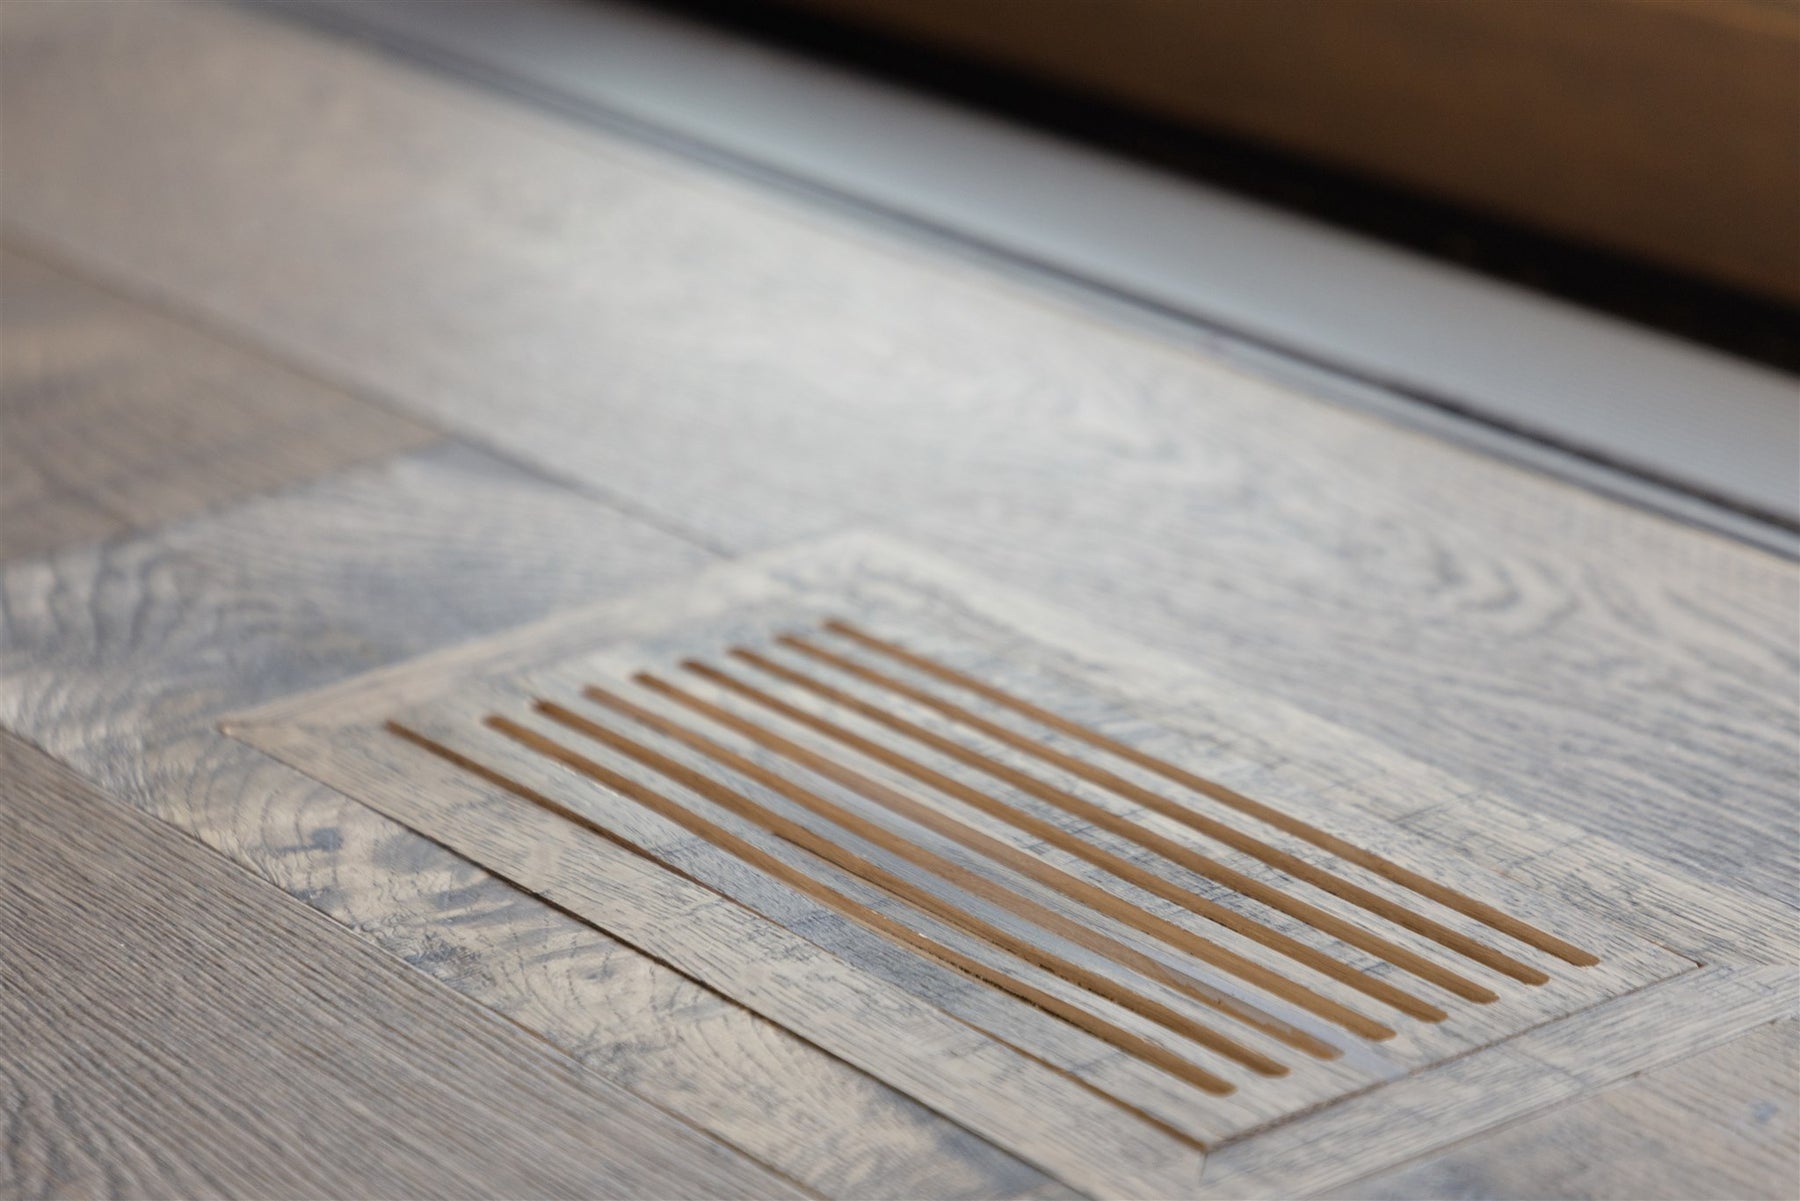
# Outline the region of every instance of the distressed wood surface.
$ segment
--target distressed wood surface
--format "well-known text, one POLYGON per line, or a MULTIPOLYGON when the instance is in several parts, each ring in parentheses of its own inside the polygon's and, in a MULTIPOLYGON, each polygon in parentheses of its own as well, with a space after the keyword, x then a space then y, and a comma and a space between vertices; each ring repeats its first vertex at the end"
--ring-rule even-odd
POLYGON ((22 560, 0 569, 0 722, 60 755, 85 749, 96 763, 110 744, 128 748, 194 728, 223 710, 335 679, 580 603, 679 575, 711 557, 706 552, 585 497, 464 446, 429 449, 167 528, 156 534, 22 560))
POLYGON ((0 771, 7 783, 0 830, 0 1104, 8 1128, 0 1158, 0 1191, 11 1196, 753 1196, 802 1195, 792 1184, 639 1099, 576 1068, 544 1044, 360 943, 167 827, 118 805, 39 752, 0 731, 0 771))
MULTIPOLYGON (((1703 963, 1788 967, 1711 969, 1577 1026, 1421 1076, 1387 1108, 1355 1099, 1215 1159, 1207 1185, 1227 1196, 1344 1187, 1412 1157, 1577 1103, 1597 1145, 1627 1147, 1637 1115, 1582 1098, 1793 1011, 1796 900, 1797 580, 1793 566, 1247 378, 1195 351, 1123 332, 982 275, 773 202, 658 154, 223 5, 16 3, 0 14, 0 221, 35 264, 83 280, 44 338, 18 343, 5 313, 9 380, 17 343, 98 376, 82 411, 104 415, 108 382, 181 413, 183 384, 254 383, 226 411, 284 436, 218 447, 173 475, 101 427, 80 463, 121 463, 109 504, 10 465, 0 487, 37 539, 0 570, 0 722, 431 974, 812 1189, 844 1196, 1063 1196, 1042 1173, 718 994, 212 729, 216 716, 683 575, 710 559, 842 527, 882 525, 1148 646, 1134 673, 1194 661, 1224 685, 1140 713, 1185 745, 1219 751, 1218 723, 1269 732, 1260 752, 1218 763, 1231 784, 1269 795, 1340 800, 1499 871, 1507 886, 1593 916, 1703 963), (243 504, 238 499, 361 457, 262 397, 377 397, 501 456, 455 446, 409 455, 243 504), (133 537, 119 496, 144 496, 148 523, 209 506, 231 506, 133 537), (1404 788, 1376 765, 1407 758, 1404 788)), ((393 689, 545 645, 539 628, 358 686, 383 706, 393 689)), ((1715 1078, 1724 1112, 1769 1081, 1745 1071, 1715 1078)), ((579 616, 551 625, 564 647, 593 632, 579 616)))
POLYGON ((419 447, 437 437, 432 430, 192 330, 8 246, 0 249, 0 537, 0 560, 158 525, 256 492, 274 490, 353 463, 419 447))
POLYGON ((262 19, 203 6, 26 5, 9 10, 4 32, 5 221, 99 275, 164 296, 300 363, 613 496, 724 549, 746 550, 875 519, 1159 646, 1393 744, 1516 803, 1719 880, 1799 900, 1794 813, 1798 590, 1793 565, 1238 374, 1189 349, 1138 337, 928 256, 834 225, 608 136, 262 19))
POLYGON ((1641 1075, 1592 1096, 1427 1159, 1332 1190, 1330 1197, 1380 1199, 1516 1197, 1683 1199, 1717 1197, 1780 1199, 1800 1195, 1800 1110, 1793 1082, 1800 1073, 1800 1023, 1790 1019, 1768 1024, 1729 1042, 1641 1075))

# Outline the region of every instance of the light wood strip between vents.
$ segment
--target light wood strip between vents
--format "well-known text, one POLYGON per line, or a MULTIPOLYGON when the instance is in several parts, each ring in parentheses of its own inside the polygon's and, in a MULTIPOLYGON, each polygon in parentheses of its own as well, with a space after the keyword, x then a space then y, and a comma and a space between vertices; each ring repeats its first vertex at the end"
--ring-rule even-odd
MULTIPOLYGON (((963 1027, 1033 1059, 1045 1070, 1072 1076, 1086 1099, 1137 1120, 1158 1122, 1196 1146, 1213 1144, 1367 1082, 1396 1075, 1386 1061, 1360 1047, 1340 1061, 1300 1060, 1309 1070, 1282 1078, 1260 1077, 1136 1014, 907 905, 890 894, 731 814, 610 749, 597 746, 589 758, 705 818, 787 869, 986 969, 979 976, 847 916, 810 894, 631 798, 492 729, 486 718, 524 707, 517 723, 559 742, 562 729, 529 709, 531 692, 499 688, 404 712, 399 723, 588 819, 613 835, 612 845, 658 872, 665 869, 816 949, 821 960, 834 960, 900 990, 963 1027), (1229 1097, 1208 1092, 987 980, 996 970, 1068 1005, 1088 1011, 1237 1087, 1229 1097)), ((549 862, 593 833, 509 789, 487 788, 489 821, 534 831, 525 854, 549 862)), ((883 1054, 919 1057, 929 1064, 944 1051, 935 1043, 890 1042, 883 1054)), ((796 960, 757 985, 810 990, 810 969, 793 976, 796 960)), ((885 1040, 891 1031, 871 1010, 859 1016, 862 1037, 885 1040)), ((677 943, 706 943, 705 929, 666 931, 677 943)), ((558 888, 581 887, 566 869, 557 869, 558 888)), ((493 783, 466 774, 462 788, 493 783)), ((1265 1051, 1278 1045, 1245 1031, 1265 1051)), ((805 1020, 791 1029, 811 1035, 805 1020)), ((383 729, 380 740, 398 741, 383 729)))
MULTIPOLYGON (((924 706, 986 736, 1100 786, 1300 880, 1425 937, 1476 962, 1526 984, 1540 985, 1550 980, 1547 973, 1266 842, 1174 802, 1109 771, 992 722, 967 709, 822 648, 798 636, 783 635, 777 641, 807 657, 924 706)), ((1182 855, 1171 853, 1173 844, 1143 830, 1134 823, 1109 813, 1104 826, 1216 880, 1214 872, 1232 870, 1183 848, 1182 855)), ((1231 886, 1266 904, 1274 889, 1235 872, 1231 886)), ((1065 808, 1073 795, 1057 789, 1065 808)), ((1083 816, 1105 811, 1085 806, 1083 816)))
MULTIPOLYGON (((652 867, 664 866, 850 965, 908 993, 961 1023, 1081 1079, 1097 1097, 1109 1097, 1208 1145, 1403 1071, 1407 1053, 1391 1057, 1388 1045, 1344 1037, 1341 1059, 1323 1061, 1294 1053, 1258 1031, 1201 1007, 1184 996, 1134 976, 1132 987, 1297 1069, 1282 1078, 1262 1077, 1150 1020, 924 911, 707 800, 607 746, 583 742, 531 707, 534 697, 552 697, 587 713, 577 685, 592 672, 533 673, 531 678, 475 687, 396 714, 397 721, 600 823, 652 867), (486 719, 497 714, 560 742, 713 823, 801 874, 930 940, 1087 1012, 1231 1083, 1238 1090, 1228 1098, 1210 1094, 1029 1001, 860 923, 659 813, 490 727, 486 719)), ((826 825, 784 799, 647 730, 640 740, 917 884, 932 887, 933 878, 896 857, 826 825)), ((1129 977, 1098 955, 1039 931, 1011 914, 944 885, 940 894, 998 926, 1090 968, 1129 977)), ((512 819, 541 828, 534 838, 559 845, 586 842, 589 834, 511 793, 489 789, 489 807, 504 822, 510 806, 535 811, 512 819), (564 830, 541 831, 547 819, 564 830)), ((1259 993, 1170 955, 1165 961, 1253 1004, 1265 1005, 1259 993)), ((1265 1007, 1330 1042, 1331 1029, 1271 997, 1265 1007)), ((406 758, 441 761, 403 745, 406 758)), ((857 799, 826 789, 838 803, 854 806, 857 799)), ((868 1034, 879 1037, 881 1022, 868 1014, 868 1034)), ((371 732, 381 742, 399 741, 378 727, 371 732)), ((528 853, 550 857, 554 848, 543 844, 528 853)), ((629 694, 629 681, 606 676, 629 694)), ((644 703, 662 709, 662 703, 646 693, 644 703)), ((933 1057, 934 1049, 916 1048, 911 1053, 933 1057)))
MULTIPOLYGON (((1523 1013, 1560 1014, 1579 999, 1597 999, 1638 976, 1639 949, 1625 948, 1580 915, 1540 907, 1528 891, 1495 876, 1477 857, 1396 834, 1388 820, 1359 815, 1351 805, 1369 787, 1353 782, 1353 761, 1311 761, 1279 739, 1255 748, 1254 758, 1230 743, 1210 752, 1208 721, 1150 714, 1130 697, 1073 686, 1070 675, 1014 644, 990 645, 983 630, 871 608, 850 609, 858 621, 1087 724, 1106 730, 1178 763, 1220 763, 1232 785, 1314 821, 1330 821, 1341 835, 1526 918, 1601 954, 1604 961, 1592 969, 1573 969, 1543 952, 1506 940, 1464 915, 1443 909, 1353 865, 1335 861, 1289 834, 1257 826, 1202 797, 1187 796, 1129 764, 1107 761, 1116 772, 1216 817, 1246 827, 1285 851, 1305 857, 1476 938, 1498 945, 1554 977, 1549 987, 1523 985, 1456 956, 1440 946, 1232 850, 1209 844, 1193 831, 1090 783, 967 730, 934 711, 812 662, 774 642, 774 626, 762 642, 735 635, 714 638, 718 662, 738 667, 723 651, 742 642, 776 660, 1047 782, 1421 955, 1495 990, 1501 1001, 1491 1005, 1465 1004, 1305 925, 1230 892, 1141 846, 929 751, 780 680, 764 679, 747 668, 737 672, 809 711, 836 717, 870 738, 917 753, 947 773, 1140 865, 1333 953, 1363 970, 1442 1001, 1453 1020, 1433 1030, 1398 1022, 1401 1046, 1478 1046, 1515 1029, 1523 1013)), ((1024 729, 1029 725, 973 696, 966 705, 991 720, 1024 729)), ((1046 730, 1042 736, 1070 754, 1103 757, 1046 730)), ((805 632, 812 614, 785 620, 778 629, 805 632)), ((950 690, 896 667, 910 682, 949 695, 950 690)), ((1138 901, 1192 928, 1193 924, 1139 894, 1138 901)), ((882 668, 883 662, 846 645, 842 653, 882 668)), ((1087 876, 1051 846, 1036 850, 1087 876)), ((992 833, 1019 840, 968 814, 992 833)), ((1335 988, 1323 988, 1339 999, 1357 1003, 1335 988)), ((742 710, 734 696, 715 699, 742 710)))
MULTIPOLYGON (((1394 1030, 1220 945, 1146 911, 1109 892, 950 817, 865 774, 811 750, 648 673, 638 673, 634 681, 802 767, 834 781, 903 818, 935 832, 1055 890, 1101 914, 1135 928, 1362 1037, 1379 1040, 1393 1037, 1394 1030)), ((633 710, 668 735, 698 748, 703 742, 679 725, 632 706, 633 710)), ((590 687, 585 694, 600 703, 613 704, 619 699, 590 687)))
POLYGON ((1425 1021, 1444 1021, 1447 1012, 1264 924, 1142 868, 1135 863, 1071 835, 1052 824, 1021 811, 905 755, 863 737, 838 724, 793 706, 765 691, 702 662, 685 660, 683 668, 776 714, 823 735, 958 800, 973 809, 1084 860, 1114 876, 1400 1010, 1425 1021))
MULTIPOLYGON (((659 693, 636 687, 631 677, 647 661, 645 656, 608 657, 532 674, 517 690, 524 696, 551 696, 616 728, 626 728, 582 699, 582 688, 592 681, 688 728, 699 730, 739 754, 830 799, 834 804, 977 873, 1341 1048, 1344 1056, 1328 1062, 1296 1054, 1257 1031, 1203 1008, 1185 997, 914 867, 910 862, 818 818, 798 805, 653 731, 643 730, 641 738, 671 756, 753 796, 759 802, 1002 927, 1076 962, 1118 977, 1209 1025, 1215 1024, 1295 1069, 1283 1080, 1254 1078, 1152 1025, 1141 1029, 1128 1014, 1048 973, 1017 964, 1032 982, 1062 990, 1065 998, 1096 1009, 1230 1077, 1241 1089, 1228 1107, 1233 1130, 1243 1128, 1245 1099, 1283 1112, 1317 1103, 1324 1093, 1362 1086, 1372 1074, 1385 1078, 1438 1055, 1480 1044, 1489 1030, 1507 1029, 1513 1009, 1454 1005, 1456 1021, 1430 1024, 1389 1019, 1396 1036, 1380 1041, 1349 1033, 1277 996, 1184 953, 894 814, 850 789, 795 765, 730 729, 713 726, 659 693)), ((884 769, 771 718, 767 724, 816 751, 876 776, 944 814, 1105 889, 1115 884, 1098 871, 949 800, 895 779, 884 769)), ((1166 902, 1122 885, 1112 889, 1120 899, 1201 934, 1352 1009, 1374 1009, 1353 992, 1296 967, 1227 932, 1209 928, 1166 902)), ((915 927, 1010 969, 1016 961, 963 932, 905 910, 890 896, 832 868, 827 874, 840 889, 915 927)), ((704 681, 674 675, 682 688, 754 721, 764 716, 704 681)), ((594 754, 628 774, 638 774, 633 763, 601 747, 594 754)), ((806 868, 787 844, 758 843, 806 868)), ((1358 956, 1356 966, 1386 978, 1388 967, 1358 956)), ((762 837, 722 813, 717 819, 739 833, 762 837)), ((1298 938, 1314 941, 1310 931, 1294 931, 1298 938)), ((910 988, 907 973, 891 977, 910 988)), ((667 654, 647 659, 666 664, 667 654)), ((697 798, 683 798, 706 810, 697 798)))
MULTIPOLYGON (((830 888, 656 792, 507 718, 496 716, 486 722, 493 730, 627 797, 861 925, 1045 1009, 1073 1025, 1209 1093, 1224 1096, 1236 1091, 1233 1083, 1184 1060, 1161 1047, 1023 981, 916 932, 830 888)), ((626 842, 599 822, 537 791, 521 789, 506 776, 482 768, 487 779, 585 829, 626 845, 637 853, 670 866, 645 848, 626 842)), ((442 754, 445 748, 399 725, 389 728, 421 746, 442 754)), ((1187 1137, 1139 1110, 1137 1115, 1178 1137, 1187 1137)), ((1025 1055, 1031 1054, 988 1030, 981 1031, 1025 1055)), ((462 765, 474 770, 481 766, 466 758, 462 765)), ((1125 1105, 1120 1099, 1103 1093, 1113 1103, 1125 1105)))
POLYGON ((974 677, 867 632, 839 618, 824 622, 826 629, 938 679, 970 691, 1041 724, 1114 755, 1289 834, 1575 966, 1594 966, 1599 957, 1497 908, 1448 887, 1377 854, 1225 786, 1072 721, 974 677))
MULTIPOLYGON (((1232 1017, 1293 1048, 1319 1058, 1336 1058, 1342 1051, 1260 1009, 1163 964, 1141 952, 887 830, 695 732, 593 685, 583 690, 590 700, 660 733, 757 782, 820 817, 981 898, 1222 1013, 1232 1017)), ((539 701, 536 709, 557 721, 643 763, 709 798, 717 787, 694 780, 695 774, 638 743, 554 703, 539 701)), ((789 822, 772 831, 881 886, 888 887, 889 874, 871 878, 850 858, 809 831, 790 837, 789 822)), ((967 915, 955 910, 944 911, 936 900, 915 902, 975 934, 984 934, 981 923, 970 924, 967 915)), ((1259 1055, 1250 1063, 1231 1051, 1226 1054, 1265 1075, 1283 1074, 1274 1063, 1259 1055)), ((773 828, 766 816, 757 817, 758 824, 773 828)), ((909 886, 903 900, 918 892, 909 886)))
MULTIPOLYGON (((1451 1019, 1434 1024, 1407 1021, 1393 1011, 1380 1011, 1347 989, 1246 942, 1242 937, 1207 926, 1163 899, 1101 873, 1090 864, 957 801, 924 788, 877 763, 758 708, 741 697, 684 671, 665 676, 717 705, 767 725, 822 754, 851 765, 913 795, 952 819, 964 822, 1186 928, 1214 938, 1239 953, 1303 981, 1336 1000, 1379 1016, 1396 1028, 1397 1038, 1381 1044, 1346 1038, 1269 999, 1270 1009, 1343 1045, 1352 1053, 1370 1054, 1414 1067, 1508 1037, 1522 1026, 1599 999, 1637 979, 1634 960, 1614 958, 1615 943, 1587 937, 1590 927, 1578 920, 1545 924, 1574 933, 1607 956, 1601 967, 1578 972, 1526 947, 1519 952, 1557 977, 1551 987, 1535 988, 1494 976, 1471 964, 1467 972, 1494 987, 1501 999, 1493 1005, 1465 1004, 1313 929, 1195 877, 1140 846, 1095 829, 956 762, 947 762, 870 722, 778 680, 754 680, 791 705, 840 722, 868 739, 930 759, 933 766, 1008 806, 1029 813, 1156 874, 1340 958, 1359 971, 1441 1001, 1451 1019)), ((963 645, 981 640, 979 631, 948 630, 934 613, 927 622, 896 614, 887 621, 956 664, 968 666, 1035 697, 1038 672, 1023 673, 1027 658, 1014 665, 984 646, 963 660, 963 645)), ((719 648, 715 661, 738 667, 723 656, 723 648, 740 643, 758 647, 741 628, 707 631, 683 645, 640 655, 606 656, 593 664, 547 674, 538 688, 566 695, 599 673, 611 688, 647 661, 660 666, 682 651, 719 648)), ((1392 928, 1330 896, 1297 883, 1293 890, 1319 906, 1416 951, 1459 967, 1443 950, 1403 930, 1392 928)), ((1512 888, 1488 893, 1480 865, 1459 862, 1453 854, 1443 860, 1448 882, 1532 917, 1543 912, 1512 888)), ((906 828, 875 805, 817 780, 835 799, 976 869, 1003 874, 922 831, 906 828)), ((1437 872, 1436 847, 1384 841, 1387 830, 1381 822, 1368 822, 1342 831, 1423 870, 1437 872)), ((1042 694, 1082 720, 1116 721, 1118 701, 1108 695, 1058 691, 1058 681, 1049 679, 1042 694)), ((1131 734, 1180 762, 1186 736, 1134 725, 1131 734)), ((937 716, 897 699, 890 710, 944 735, 962 740, 962 733, 937 716)), ((1080 780, 1059 779, 1046 769, 1043 777, 1122 814, 1133 809, 1080 780)), ((793 776, 787 765, 721 730, 718 736, 758 761, 793 776)), ((1266 880, 1279 879, 1273 873, 1224 849, 1217 856, 1239 870, 1266 880)), ((1108 922, 1109 931, 1148 952, 1168 958, 1168 949, 1108 922)), ((1202 964, 1170 959, 1232 992, 1247 992, 1237 980, 1208 973, 1202 964)), ((1186 833, 1154 814, 1132 814, 1165 835, 1185 842, 1186 833)), ((1041 900, 1082 918, 1062 899, 1024 881, 1015 882, 1041 900)), ((995 747, 994 757, 1028 771, 1031 765, 1006 747, 995 747)), ((1456 914, 1439 911, 1432 914, 1474 934, 1482 928, 1456 914)), ((810 613, 769 622, 766 629, 800 629, 810 613)), ((853 680, 839 686, 880 704, 883 698, 853 680)), ((1391 885, 1346 866, 1362 884, 1392 892, 1391 885)), ((1310 815, 1307 798, 1285 791, 1283 801, 1310 815)), ((1282 847, 1311 856, 1311 849, 1273 832, 1282 847)), ((664 710, 663 698, 645 695, 642 702, 664 710)), ((777 647, 768 653, 786 663, 794 660, 777 647)), ((731 674, 753 680, 748 668, 731 674)), ((877 608, 867 617, 888 616, 877 608)))
MULTIPOLYGON (((849 812, 840 806, 828 803, 808 789, 797 789, 797 785, 764 767, 720 746, 684 727, 678 718, 673 719, 653 713, 593 684, 586 684, 581 687, 587 698, 616 713, 632 719, 661 735, 705 756, 728 769, 748 778, 803 808, 858 837, 863 837, 890 852, 907 850, 907 834, 899 834, 870 822, 867 809, 849 812), (894 843, 897 836, 901 843, 894 843), (876 834, 869 840, 868 834, 876 834), (886 839, 882 839, 882 834, 887 834, 886 839)), ((637 671, 634 675, 634 681, 662 694, 662 699, 672 700, 708 720, 717 720, 706 712, 706 702, 688 704, 696 698, 647 673, 637 671)), ((904 853, 900 853, 900 858, 923 866, 927 872, 942 877, 950 877, 954 883, 967 889, 970 880, 966 874, 959 880, 957 868, 962 864, 945 864, 939 856, 933 861, 904 853), (949 866, 950 871, 937 870, 940 865, 949 866)), ((827 859, 833 859, 832 841, 842 841, 842 835, 827 828, 809 833, 813 840, 809 847, 827 859)), ((588 735, 593 736, 595 728, 605 732, 605 727, 594 724, 590 718, 580 718, 572 723, 564 706, 548 706, 537 704, 541 712, 561 708, 563 714, 562 721, 565 726, 571 726, 588 735)), ((602 733, 595 740, 640 762, 645 762, 643 754, 635 754, 630 745, 621 745, 615 730, 610 737, 602 733)), ((1060 915, 1051 914, 1052 922, 1039 922, 1040 913, 1031 913, 1030 909, 1025 909, 1024 916, 1028 922, 1035 922, 1065 936, 1070 935, 1066 925, 1067 917, 1062 917, 1062 924, 1058 924, 1057 919, 1060 915)), ((960 926, 967 927, 967 921, 963 916, 936 908, 938 916, 960 926)), ((869 873, 853 862, 837 857, 837 866, 849 866, 861 877, 868 879, 869 873)), ((682 778, 678 764, 676 772, 668 772, 664 762, 664 773, 696 791, 693 781, 682 778)), ((562 678, 562 687, 575 686, 579 673, 570 673, 562 678)), ((1072 941, 1096 950, 1094 941, 1076 935, 1072 941)), ((745 734, 745 727, 754 727, 753 723, 740 721, 736 726, 736 733, 745 734)), ((887 887, 894 880, 877 878, 876 883, 887 887)), ((973 882, 977 887, 969 890, 980 895, 979 878, 973 882)), ((1015 913, 1022 913, 1018 905, 1005 906, 1015 913)), ((1098 947, 1103 954, 1107 953, 1107 947, 1098 947)), ((1117 962, 1119 956, 1108 956, 1117 962)), ((991 895, 986 895, 987 900, 995 900, 991 895)), ((960 869, 967 874, 967 865, 960 869)), ((986 935, 985 929, 976 932, 986 935)), ((1264 1034, 1270 1033, 1264 1027, 1264 1034)), ((760 825, 770 825, 766 821, 760 825)), ((888 891, 897 891, 890 887, 888 891)))
MULTIPOLYGON (((538 711, 624 754, 781 839, 876 886, 909 905, 1081 987, 1264 1076, 1285 1076, 1290 1068, 1102 974, 1070 962, 946 902, 894 874, 684 766, 553 703, 540 703, 538 711)), ((487 724, 511 738, 615 790, 621 777, 593 760, 497 715, 487 724)), ((647 790, 626 795, 693 832, 716 841, 715 835, 734 839, 729 850, 740 856, 748 844, 662 795, 647 790)), ((1090 1014, 1065 1007, 1064 1018, 1108 1041, 1125 1032, 1090 1014)), ((835 904, 856 903, 800 872, 783 877, 791 884, 835 904)), ((1182 1077, 1204 1088, 1211 1082, 1232 1086, 1209 1073, 1182 1077)), ((1009 992, 1028 985, 1012 976, 1004 976, 1009 992)), ((950 949, 934 941, 935 955, 950 949)))
POLYGON ((303 729, 278 743, 284 758, 365 798, 379 810, 795 1031, 823 1048, 1094 1196, 1176 1196, 1192 1191, 1206 1142, 1095 1087, 1075 1074, 846 961, 639 847, 550 796, 550 778, 520 762, 518 779, 459 750, 457 734, 426 714, 422 729, 407 735, 412 718, 321 740, 303 729), (496 804, 501 797, 527 800, 525 815, 496 804))
MULTIPOLYGON (((1135 841, 1174 863, 1402 968, 1415 976, 1473 1002, 1487 1004, 1499 999, 1495 992, 1365 928, 1283 892, 1056 787, 755 652, 740 648, 731 651, 735 658, 885 726, 970 767, 1001 780, 1095 826, 1135 841)), ((1033 832, 1073 853, 1092 859, 1098 848, 1047 823, 1033 823, 1033 832)), ((717 682, 741 682, 692 659, 682 666, 717 682)), ((1133 882, 1155 881, 1154 891, 1175 888, 1152 874, 1134 868, 1133 882)), ((1012 807, 995 803, 995 814, 1018 814, 1012 807)))

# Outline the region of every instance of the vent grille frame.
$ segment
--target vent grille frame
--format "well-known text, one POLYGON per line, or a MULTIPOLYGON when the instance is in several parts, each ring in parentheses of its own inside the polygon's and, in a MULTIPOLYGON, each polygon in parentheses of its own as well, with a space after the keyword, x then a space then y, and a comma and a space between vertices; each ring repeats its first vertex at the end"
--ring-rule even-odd
POLYGON ((704 583, 548 623, 231 719, 227 730, 687 972, 1090 1193, 1193 1193, 1207 1152, 1693 970, 1693 962, 1527 890, 1396 824, 1404 815, 1441 805, 1460 788, 1396 753, 1180 666, 881 540, 852 540, 710 574, 704 583), (724 925, 689 948, 627 914, 629 894, 571 905, 561 891, 577 873, 556 837, 608 841, 607 862, 635 856, 704 923, 723 902, 778 932, 783 964, 815 955, 877 1011, 899 994, 939 1016, 920 1024, 974 1035, 986 1068, 973 1079, 947 1080, 941 1053, 870 1025, 866 1045, 821 1030, 780 973, 710 960, 724 925), (1061 1116, 1006 1093, 1018 1071, 1060 1098, 1061 1116), (1468 906, 1419 892, 1409 872, 1471 897, 1468 906), (523 808, 536 809, 543 838, 508 838, 523 808), (1244 976, 1243 964, 1298 986, 1288 992, 1244 976), (1342 884, 1291 870, 1325 859, 1342 884), (1413 959, 1456 974, 1467 990, 1420 972, 1413 959), (1430 920, 1399 924, 1369 898, 1430 920))

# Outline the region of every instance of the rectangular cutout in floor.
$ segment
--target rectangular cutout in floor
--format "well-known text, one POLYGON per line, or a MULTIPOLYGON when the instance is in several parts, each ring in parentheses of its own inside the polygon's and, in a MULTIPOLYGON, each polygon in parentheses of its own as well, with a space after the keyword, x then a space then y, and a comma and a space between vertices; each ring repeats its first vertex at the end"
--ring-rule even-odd
POLYGON ((893 544, 854 538, 707 573, 688 586, 561 619, 267 708, 228 724, 232 732, 676 967, 1064 1179, 1096 1195, 1181 1195, 1196 1190, 1206 1152, 1689 970, 1691 962, 1537 896, 1393 822, 1443 799, 1444 782, 1398 754, 1202 676, 893 544))

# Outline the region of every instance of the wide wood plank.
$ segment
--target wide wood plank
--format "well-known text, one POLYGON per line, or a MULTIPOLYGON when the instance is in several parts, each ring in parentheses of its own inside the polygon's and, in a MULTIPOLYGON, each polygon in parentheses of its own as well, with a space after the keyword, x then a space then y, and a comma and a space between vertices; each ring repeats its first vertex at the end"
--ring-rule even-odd
POLYGON ((0 942, 0 1103, 8 1132, 0 1158, 0 1192, 17 1196, 795 1196, 794 1185, 622 1090, 578 1069, 542 1044, 373 950, 175 832, 103 796, 39 752, 0 732, 0 942))
POLYGON ((1427 1159, 1333 1190, 1330 1197, 1399 1199, 1551 1196, 1574 1198, 1786 1198, 1800 1193, 1800 1023, 1792 1019, 1769 1024, 1740 1038, 1427 1159))
POLYGON ((557 608, 681 576, 710 555, 592 501, 465 448, 443 448, 344 473, 320 483, 105 546, 76 548, 0 569, 0 721, 102 780, 115 794, 189 832, 392 953, 536 1031, 602 1073, 728 1140, 811 1188, 833 1195, 979 1197, 1064 1194, 1042 1174, 787 1032, 314 781, 218 734, 218 713, 540 616, 557 608))
POLYGON ((0 249, 0 559, 158 524, 259 491, 274 490, 353 463, 423 446, 437 436, 431 429, 203 334, 144 305, 125 300, 8 245, 0 249))
POLYGON ((1144 640, 1390 743, 1511 801, 1703 875, 1795 901, 1795 682, 1800 673, 1799 589, 1793 565, 1246 378, 1190 350, 1141 338, 919 254, 852 234, 611 138, 247 15, 201 8, 34 5, 7 16, 5 219, 43 243, 133 287, 157 289, 292 358, 631 502, 714 544, 742 550, 874 517, 1144 640), (179 196, 153 185, 179 174, 179 196))

